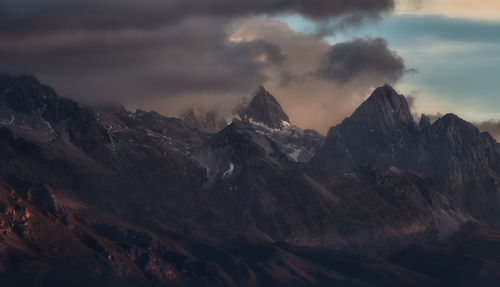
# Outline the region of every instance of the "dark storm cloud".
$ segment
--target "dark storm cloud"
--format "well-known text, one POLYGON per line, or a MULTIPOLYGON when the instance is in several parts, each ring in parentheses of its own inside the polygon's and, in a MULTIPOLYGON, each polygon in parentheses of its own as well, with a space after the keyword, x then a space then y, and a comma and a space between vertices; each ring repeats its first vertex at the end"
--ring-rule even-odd
POLYGON ((167 97, 178 93, 229 92, 248 91, 266 79, 260 70, 262 65, 279 64, 284 58, 279 47, 261 40, 234 43, 227 40, 226 21, 214 19, 190 19, 176 25, 152 31, 124 31, 112 33, 90 33, 49 35, 28 40, 11 41, 0 48, 1 73, 31 73, 39 76, 69 96, 88 99, 107 97, 116 100, 136 97, 140 100, 150 97, 158 96, 167 97))
POLYGON ((83 30, 137 28, 144 29, 158 28, 191 17, 207 16, 228 17, 258 14, 297 13, 313 19, 323 19, 345 15, 365 15, 362 17, 376 17, 382 13, 392 10, 394 6, 393 0, 250 0, 140 0, 42 0, 0 1, 0 33, 7 34, 21 34, 66 29, 83 30))
POLYGON ((316 19, 360 13, 378 15, 393 8, 392 0, 264 0, 244 1, 222 0, 77 0, 20 0, 16 1, 0 1, 0 42, 4 43, 0 48, 1 71, 9 73, 33 73, 71 95, 86 93, 85 98, 103 97, 103 93, 124 97, 137 93, 144 97, 155 95, 170 96, 177 93, 220 92, 248 91, 251 87, 266 80, 261 67, 282 64, 285 58, 279 46, 257 39, 242 42, 228 41, 227 28, 232 22, 232 17, 254 14, 297 13, 316 19))
POLYGON ((364 11, 360 11, 358 12, 341 15, 337 17, 324 20, 320 20, 316 22, 315 28, 315 32, 319 37, 323 37, 334 34, 340 31, 345 31, 349 29, 355 29, 365 25, 371 24, 381 20, 383 15, 380 13, 376 13, 364 11))
POLYGON ((285 56, 282 51, 280 47, 274 44, 272 44, 263 40, 254 40, 244 44, 250 51, 253 54, 255 58, 265 63, 276 65, 283 63, 285 59, 285 56))
POLYGON ((374 39, 366 38, 368 39, 358 39, 347 42, 339 43, 331 47, 324 59, 324 61, 317 74, 323 78, 339 82, 348 82, 359 77, 368 77, 375 78, 381 81, 394 82, 401 78, 405 71, 405 65, 404 60, 395 52, 388 49, 387 42, 383 39, 378 38, 374 39))
MULTIPOLYGON (((358 98, 370 87, 380 84, 377 77, 359 79, 355 84, 346 84, 342 78, 316 77, 318 68, 330 49, 330 43, 315 34, 300 33, 291 29, 285 22, 269 19, 269 15, 292 13, 312 19, 314 23, 335 23, 351 27, 379 17, 394 8, 393 0, 209 0, 18 0, 14 1, 0 1, 0 73, 26 73, 36 75, 43 82, 55 88, 61 96, 70 97, 82 102, 108 101, 119 102, 130 108, 154 109, 171 116, 192 106, 229 110, 260 83, 281 90, 288 100, 288 108, 298 122, 302 118, 305 125, 322 128, 332 124, 331 110, 325 111, 322 117, 317 116, 326 103, 335 102, 335 107, 342 106, 339 117, 351 108, 352 96, 358 98), (303 94, 318 100, 304 109, 303 94), (332 90, 345 97, 345 101, 332 96, 332 90), (316 116, 313 120, 308 113, 313 110, 316 116)), ((350 57, 364 57, 365 50, 359 49, 350 57)), ((366 74, 366 70, 351 71, 352 77, 366 74)))

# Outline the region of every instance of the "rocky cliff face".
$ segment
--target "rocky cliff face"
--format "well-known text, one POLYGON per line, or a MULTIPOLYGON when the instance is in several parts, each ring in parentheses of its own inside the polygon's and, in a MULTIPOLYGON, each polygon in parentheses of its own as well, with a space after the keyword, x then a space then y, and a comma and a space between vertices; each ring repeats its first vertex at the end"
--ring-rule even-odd
POLYGON ((315 158, 315 164, 324 169, 346 172, 363 165, 372 165, 376 164, 388 166, 395 165, 404 151, 405 141, 416 127, 405 98, 396 93, 389 85, 376 89, 373 93, 352 115, 337 126, 330 128, 324 145, 315 158))
MULTIPOLYGON (((428 184, 404 171, 395 170, 384 173, 384 181, 374 180, 371 174, 387 170, 399 157, 395 157, 388 145, 401 137, 401 133, 415 127, 406 102, 388 86, 376 90, 373 96, 349 119, 342 123, 361 131, 366 130, 365 139, 374 149, 358 159, 349 161, 377 165, 374 171, 344 164, 338 160, 331 161, 343 168, 337 171, 352 171, 352 174, 324 173, 315 169, 314 165, 305 164, 322 142, 322 137, 311 131, 303 131, 287 123, 288 119, 275 99, 261 87, 243 114, 249 116, 242 121, 236 120, 217 134, 211 135, 192 128, 182 120, 164 117, 156 113, 139 111, 132 113, 120 107, 82 107, 72 101, 58 97, 34 78, 6 78, 4 96, 19 95, 20 103, 5 105, 15 120, 5 125, 15 136, 26 137, 35 150, 40 150, 37 162, 12 150, 5 174, 16 175, 11 166, 24 171, 27 176, 53 186, 66 188, 83 200, 108 208, 127 218, 132 218, 141 224, 145 222, 162 222, 161 226, 200 237, 227 238, 254 233, 254 237, 268 240, 293 242, 300 244, 346 248, 371 254, 384 251, 391 237, 402 242, 401 247, 419 238, 440 238, 454 232, 462 222, 470 220, 468 215, 442 195, 439 186, 428 184), (412 198, 402 210, 397 189, 409 190, 400 196, 412 198), (389 193, 379 194, 375 192, 382 184, 396 188, 389 193), (37 113, 41 114, 36 125, 24 119, 37 113), (406 218, 392 221, 376 212, 380 208, 391 218, 406 218), (363 203, 368 196, 374 205, 368 208, 363 203), (426 215, 405 217, 401 214, 419 214, 426 209, 426 215), (448 220, 443 219, 437 210, 445 210, 448 220), (408 229, 401 227, 409 222, 416 225, 408 229), (371 136, 374 130, 382 134, 377 138, 371 136), (280 119, 281 126, 275 126, 273 120, 280 119), (47 111, 63 111, 71 107, 72 113, 47 111), (344 190, 351 190, 356 196, 345 194, 344 190), (63 172, 69 176, 69 180, 62 179, 63 172), (362 230, 378 230, 366 233, 362 230)), ((359 139, 353 134, 340 139, 352 150, 359 139)), ((17 149, 10 141, 8 149, 17 149)), ((331 142, 327 141, 324 151, 331 142)))
POLYGON ((499 225, 499 203, 500 189, 498 185, 500 181, 500 152, 498 145, 488 133, 482 133, 475 127, 452 114, 447 114, 430 126, 422 126, 417 140, 412 145, 408 145, 405 155, 401 160, 401 166, 415 170, 435 181, 445 188, 448 194, 463 206, 463 208, 482 221, 495 226, 499 225))
POLYGON ((427 117, 423 116, 418 124, 414 122, 405 99, 387 86, 375 90, 368 100, 355 111, 352 116, 330 130, 323 146, 314 159, 314 164, 322 170, 347 172, 362 166, 371 165, 395 166, 417 172, 440 185, 446 193, 460 204, 462 208, 484 222, 498 226, 499 205, 500 155, 498 145, 488 133, 482 133, 471 124, 464 121, 455 115, 447 114, 432 124, 427 117))
POLYGON ((287 155, 288 159, 292 161, 305 163, 310 161, 313 156, 323 143, 325 137, 313 130, 303 130, 291 124, 289 118, 283 110, 281 106, 278 102, 264 87, 260 86, 248 103, 240 106, 236 109, 237 120, 250 124, 255 131, 272 139, 279 147, 282 152, 287 155))
POLYGON ((282 128, 285 124, 290 122, 287 114, 283 110, 281 106, 275 98, 262 86, 260 86, 255 93, 255 94, 248 104, 241 107, 238 111, 239 114, 243 119, 252 120, 255 122, 263 124, 271 128, 275 128, 277 129, 282 128))
POLYGON ((418 174, 395 168, 374 167, 357 169, 347 174, 330 173, 324 174, 304 164, 298 164, 290 160, 271 138, 260 133, 249 123, 236 121, 206 143, 199 156, 199 162, 207 167, 209 178, 203 192, 198 195, 204 204, 201 208, 205 218, 212 218, 204 224, 207 233, 216 238, 234 237, 238 234, 276 241, 285 241, 303 245, 326 246, 369 254, 382 254, 415 242, 447 237, 460 228, 460 224, 473 219, 461 210, 456 203, 442 194, 439 187, 429 182, 418 174), (221 229, 219 220, 230 226, 229 230, 221 229))
MULTIPOLYGON (((290 124, 288 117, 274 97, 261 88, 232 123, 218 131, 204 131, 181 119, 169 118, 154 112, 130 112, 119 106, 86 107, 61 97, 32 77, 0 77, 0 216, 3 228, 0 270, 20 271, 23 266, 39 265, 47 268, 70 257, 85 262, 81 270, 98 270, 119 278, 208 285, 225 286, 289 284, 337 283, 364 284, 371 279, 356 281, 338 267, 349 260, 357 270, 366 270, 378 279, 381 273, 392 272, 399 282, 427 282, 432 279, 385 262, 347 253, 340 254, 338 250, 379 257, 389 255, 410 245, 445 239, 457 232, 465 222, 476 221, 496 226, 498 215, 499 146, 491 137, 455 116, 447 115, 432 124, 425 116, 417 124, 413 119, 405 99, 388 86, 381 87, 347 119, 330 130, 326 139, 314 131, 300 129, 290 124), (45 229, 64 239, 69 249, 51 253, 57 247, 45 239, 45 229), (330 254, 334 260, 322 258, 321 253, 330 254), (303 249, 303 245, 319 248, 303 249)), ((359 279, 368 274, 360 271, 359 279)), ((26 268, 27 272, 43 272, 26 268)))

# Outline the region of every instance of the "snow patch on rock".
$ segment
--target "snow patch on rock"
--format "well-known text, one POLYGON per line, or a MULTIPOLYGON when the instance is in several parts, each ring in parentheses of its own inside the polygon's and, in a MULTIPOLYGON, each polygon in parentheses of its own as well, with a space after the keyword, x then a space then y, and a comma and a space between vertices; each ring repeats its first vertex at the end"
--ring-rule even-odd
POLYGON ((229 166, 228 170, 225 171, 223 175, 223 178, 227 178, 231 177, 232 174, 234 170, 234 165, 231 161, 229 164, 229 166))

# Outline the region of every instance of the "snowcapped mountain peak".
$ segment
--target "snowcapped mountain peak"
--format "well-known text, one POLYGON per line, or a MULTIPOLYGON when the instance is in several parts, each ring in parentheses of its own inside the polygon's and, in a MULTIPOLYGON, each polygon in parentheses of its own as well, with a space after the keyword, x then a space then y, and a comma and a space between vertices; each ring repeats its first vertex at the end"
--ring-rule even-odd
POLYGON ((248 104, 248 105, 241 107, 239 113, 242 118, 249 119, 266 125, 272 128, 276 128, 280 129, 283 128, 283 122, 289 123, 290 121, 288 116, 274 96, 271 95, 263 86, 259 86, 248 104))

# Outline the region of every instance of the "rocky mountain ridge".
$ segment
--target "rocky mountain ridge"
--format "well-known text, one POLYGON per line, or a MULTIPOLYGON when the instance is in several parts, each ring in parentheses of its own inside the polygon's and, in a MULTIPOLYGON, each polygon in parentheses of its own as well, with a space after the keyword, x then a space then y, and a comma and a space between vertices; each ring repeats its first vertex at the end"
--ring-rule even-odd
POLYGON ((487 132, 481 133, 476 127, 452 114, 446 114, 431 125, 428 118, 423 116, 418 124, 414 121, 404 97, 400 96, 388 85, 375 90, 371 97, 356 110, 352 116, 330 130, 322 148, 316 155, 313 161, 318 168, 340 172, 348 172, 361 166, 374 164, 397 167, 414 171, 439 184, 448 195, 459 203, 466 210, 478 219, 494 226, 499 224, 499 218, 500 146, 487 132))
MULTIPOLYGON (((87 260, 85 266, 122 279, 133 273, 144 282, 157 282, 234 286, 301 283, 305 285, 338 282, 358 286, 354 278, 339 271, 339 264, 350 260, 360 271, 365 263, 380 272, 394 272, 396 281, 392 282, 377 279, 379 283, 412 282, 432 282, 434 278, 380 260, 411 245, 444 240, 455 234, 469 221, 496 227, 499 146, 491 137, 453 115, 447 115, 432 124, 423 117, 418 124, 413 120, 406 100, 389 86, 381 87, 346 120, 330 130, 326 139, 314 132, 294 127, 275 98, 261 87, 254 96, 255 104, 248 105, 232 123, 214 133, 194 127, 195 123, 142 111, 130 112, 119 106, 86 107, 56 95, 54 91, 31 76, 0 76, 0 177, 2 181, 3 251, 17 248, 15 242, 32 245, 45 238, 37 230, 32 237, 16 230, 35 219, 62 236, 67 233, 75 249, 81 249, 85 258, 93 254, 101 261, 87 260), (151 238, 146 245, 120 237, 130 226, 151 238), (164 243, 177 250, 175 257, 162 255, 164 243), (342 261, 323 261, 317 253, 327 252, 342 261), (266 252, 277 252, 271 261, 265 258, 266 252), (250 250, 267 250, 255 258, 250 250), (373 256, 377 259, 368 264, 364 256, 373 256), (104 224, 113 228, 95 229, 104 224), (228 264, 239 266, 226 271, 228 264), (344 257, 336 252, 351 252, 344 257), (25 207, 34 217, 27 217, 25 207), (180 243, 189 239, 189 246, 180 243), (290 245, 275 245, 283 241, 290 245), (314 269, 322 273, 313 275, 314 269)), ((2 252, 4 270, 18 270, 29 257, 2 252), (20 265, 12 264, 14 258, 22 258, 20 265)), ((25 247, 23 253, 44 259, 41 266, 52 266, 46 255, 33 255, 37 248, 25 247)), ((72 255, 57 253, 60 260, 72 255)))
POLYGON ((290 123, 289 117, 275 98, 262 86, 259 86, 249 103, 238 108, 237 112, 242 119, 249 120, 263 124, 271 128, 278 129, 283 128, 285 125, 290 123))

